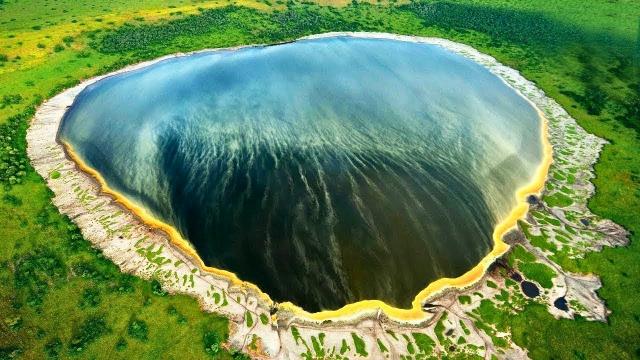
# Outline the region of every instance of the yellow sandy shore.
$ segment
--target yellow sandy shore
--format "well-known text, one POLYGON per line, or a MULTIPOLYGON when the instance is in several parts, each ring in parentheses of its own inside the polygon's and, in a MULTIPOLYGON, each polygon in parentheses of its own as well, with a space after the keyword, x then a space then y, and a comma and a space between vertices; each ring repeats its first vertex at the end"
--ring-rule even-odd
MULTIPOLYGON (((549 168, 553 160, 551 143, 548 138, 548 121, 543 114, 526 96, 522 95, 537 110, 541 120, 541 139, 543 146, 543 158, 531 182, 516 191, 517 204, 503 221, 496 225, 492 236, 494 243, 492 251, 483 258, 477 265, 459 277, 453 278, 442 278, 432 282, 415 296, 410 309, 402 309, 394 307, 380 300, 364 300, 346 305, 340 309, 310 313, 290 302, 280 304, 281 308, 293 312, 299 317, 318 321, 351 317, 364 312, 374 312, 379 309, 385 312, 389 317, 399 320, 421 320, 425 318, 425 313, 422 309, 422 302, 446 290, 455 289, 462 289, 473 285, 482 279, 490 265, 509 250, 509 246, 501 240, 506 233, 517 226, 517 222, 525 216, 529 207, 525 197, 531 194, 539 194, 543 189, 549 168)), ((100 173, 86 164, 75 152, 70 144, 62 142, 68 156, 77 164, 80 169, 93 177, 100 185, 103 192, 113 197, 117 203, 128 209, 150 227, 158 229, 166 233, 169 237, 172 243, 193 259, 197 266, 203 270, 229 280, 232 284, 252 291, 269 303, 273 303, 270 297, 255 284, 240 280, 235 273, 225 270, 207 266, 189 242, 183 238, 175 228, 157 219, 145 209, 139 206, 109 187, 100 173)))

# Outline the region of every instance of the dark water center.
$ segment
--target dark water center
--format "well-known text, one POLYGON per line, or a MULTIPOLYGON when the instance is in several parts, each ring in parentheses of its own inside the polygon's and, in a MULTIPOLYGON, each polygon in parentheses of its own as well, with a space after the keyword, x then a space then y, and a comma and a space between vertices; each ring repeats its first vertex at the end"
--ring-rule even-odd
POLYGON ((110 186, 176 228, 192 243, 206 264, 234 272, 243 280, 253 282, 277 301, 291 301, 310 311, 335 308, 361 299, 380 299, 400 307, 408 307, 416 294, 432 281, 443 276, 456 277, 470 269, 492 249, 492 229, 515 205, 514 191, 529 181, 541 159, 540 120, 531 105, 484 67, 438 46, 389 40, 336 37, 230 51, 207 52, 165 60, 142 69, 110 77, 85 88, 64 117, 59 136, 71 144, 81 158, 104 176, 110 186))

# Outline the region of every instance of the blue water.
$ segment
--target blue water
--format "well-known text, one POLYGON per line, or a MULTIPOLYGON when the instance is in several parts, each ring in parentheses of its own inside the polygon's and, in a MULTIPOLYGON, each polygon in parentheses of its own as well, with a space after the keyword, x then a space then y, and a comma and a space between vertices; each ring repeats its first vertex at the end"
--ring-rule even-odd
POLYGON ((541 159, 540 121, 535 110, 514 91, 480 65, 437 46, 396 41, 337 37, 231 51, 208 52, 166 60, 145 68, 105 79, 85 88, 64 117, 59 136, 71 144, 84 161, 102 174, 110 186, 179 230, 192 243, 206 264, 236 272, 241 279, 251 281, 277 301, 292 301, 308 310, 332 309, 360 299, 379 299, 404 308, 430 282, 442 276, 456 277, 475 265, 492 248, 492 229, 515 204, 514 191, 529 181, 541 159))

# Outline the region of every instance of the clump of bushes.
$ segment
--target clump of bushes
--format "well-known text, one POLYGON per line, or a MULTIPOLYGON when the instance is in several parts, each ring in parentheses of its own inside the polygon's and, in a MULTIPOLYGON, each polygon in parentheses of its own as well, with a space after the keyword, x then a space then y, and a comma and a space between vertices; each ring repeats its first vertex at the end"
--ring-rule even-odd
POLYGON ((23 98, 20 94, 8 94, 3 96, 0 102, 0 108, 4 108, 8 106, 13 105, 19 104, 21 103, 23 98))
POLYGON ((218 335, 215 331, 205 331, 203 335, 204 350, 209 356, 215 357, 220 351, 220 339, 218 335))
POLYGON ((241 11, 247 11, 255 13, 255 10, 245 9, 234 6, 229 6, 221 8, 203 10, 200 15, 193 15, 156 25, 125 25, 110 33, 103 37, 100 43, 95 44, 98 49, 104 53, 111 53, 122 52, 141 49, 153 45, 167 42, 179 36, 195 36, 204 34, 214 29, 218 30, 232 24, 239 28, 241 23, 234 19, 231 14, 241 11))
POLYGON ((90 344, 108 332, 108 328, 103 316, 92 316, 88 318, 75 330, 68 347, 71 353, 80 353, 90 344))
POLYGON ((63 344, 59 337, 55 337, 46 343, 44 347, 44 351, 47 357, 50 358, 54 358, 54 359, 59 357, 61 353, 63 344))
POLYGON ((161 284, 157 279, 153 279, 151 282, 151 286, 153 294, 163 297, 167 295, 168 293, 164 290, 163 289, 161 284))
POLYGON ((79 306, 82 308, 91 307, 95 307, 99 305, 101 301, 99 290, 95 288, 89 288, 84 290, 79 302, 79 306))
POLYGON ((462 4, 451 2, 443 1, 441 2, 414 2, 399 7, 399 9, 410 11, 422 20, 425 26, 437 25, 442 28, 450 30, 466 31, 471 30, 487 34, 496 39, 518 44, 524 44, 541 46, 549 49, 553 49, 568 42, 579 41, 584 37, 582 33, 571 27, 537 12, 517 11, 510 9, 502 9, 479 5, 462 4))
POLYGON ((9 347, 0 347, 0 359, 15 359, 19 358, 22 351, 20 348, 13 346, 9 347))
POLYGON ((20 256, 15 256, 13 261, 14 275, 14 284, 19 293, 25 300, 27 304, 34 307, 41 305, 51 283, 62 280, 66 277, 67 270, 61 259, 55 254, 47 249, 39 249, 31 253, 20 256))
POLYGON ((117 343, 116 342, 115 349, 118 351, 123 351, 127 346, 128 345, 125 339, 124 338, 120 338, 117 343))
POLYGON ((176 309, 175 306, 171 305, 166 309, 168 314, 176 317, 176 320, 178 324, 183 325, 187 324, 188 322, 187 318, 176 309))
POLYGON ((146 341, 148 338, 148 327, 146 323, 142 320, 136 319, 132 319, 129 324, 127 329, 129 336, 135 339, 142 341, 146 341))
MULTIPOLYGON (((28 119, 32 117, 35 111, 33 107, 29 107, 26 111, 8 118, 6 122, 0 125, 0 183, 9 186, 21 183, 26 175, 27 171, 31 169, 26 154, 26 129, 28 119)), ((16 102, 15 98, 10 101, 16 102)))

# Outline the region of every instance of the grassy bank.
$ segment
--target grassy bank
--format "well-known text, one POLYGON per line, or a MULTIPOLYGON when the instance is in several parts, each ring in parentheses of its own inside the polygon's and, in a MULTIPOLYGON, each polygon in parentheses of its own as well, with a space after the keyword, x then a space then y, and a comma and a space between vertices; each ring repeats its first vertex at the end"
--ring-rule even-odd
POLYGON ((485 319, 514 334, 514 340, 536 358, 631 358, 640 356, 640 304, 632 294, 640 293, 640 247, 637 240, 640 233, 640 86, 638 35, 640 6, 637 2, 564 1, 558 6, 538 0, 501 1, 487 0, 480 3, 469 1, 374 5, 354 2, 344 8, 284 1, 240 2, 233 6, 220 2, 94 2, 90 5, 68 2, 0 1, 0 139, 0 214, 0 277, 0 358, 82 357, 95 358, 109 355, 154 358, 233 356, 219 346, 228 332, 226 319, 201 313, 192 298, 165 295, 157 285, 121 274, 116 267, 89 246, 69 220, 59 214, 50 202, 51 194, 26 159, 24 135, 34 107, 48 97, 81 80, 128 64, 170 53, 244 44, 278 42, 325 31, 376 31, 442 37, 469 44, 520 71, 562 105, 586 130, 609 140, 596 167, 597 194, 589 204, 595 213, 618 222, 633 233, 629 248, 608 249, 562 265, 573 271, 600 274, 604 286, 599 293, 613 312, 607 324, 553 319, 540 305, 531 304, 516 316, 495 315, 485 319))

